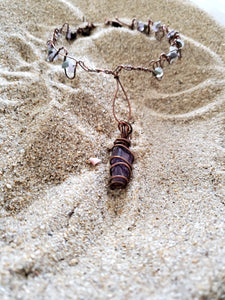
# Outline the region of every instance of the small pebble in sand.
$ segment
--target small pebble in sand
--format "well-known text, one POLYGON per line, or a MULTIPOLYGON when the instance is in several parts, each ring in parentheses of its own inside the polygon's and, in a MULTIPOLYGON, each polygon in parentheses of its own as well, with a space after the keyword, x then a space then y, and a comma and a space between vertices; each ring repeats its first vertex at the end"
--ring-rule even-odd
POLYGON ((74 266, 78 264, 78 260, 76 259, 72 259, 70 262, 70 266, 74 266))
POLYGON ((101 160, 97 158, 90 158, 89 160, 89 164, 90 163, 94 166, 99 165, 97 164, 101 163, 101 160))
POLYGON ((7 189, 11 189, 12 187, 8 182, 6 185, 7 189))

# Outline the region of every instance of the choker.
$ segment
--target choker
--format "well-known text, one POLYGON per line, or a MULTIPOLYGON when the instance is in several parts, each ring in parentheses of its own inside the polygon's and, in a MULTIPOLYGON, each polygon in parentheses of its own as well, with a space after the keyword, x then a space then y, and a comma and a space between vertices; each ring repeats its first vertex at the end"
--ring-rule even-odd
POLYGON ((184 43, 181 39, 179 32, 174 30, 170 30, 167 26, 162 24, 160 21, 154 22, 150 19, 145 22, 139 21, 135 18, 128 24, 116 18, 113 20, 107 20, 103 25, 104 27, 109 26, 117 28, 125 27, 131 30, 135 30, 147 36, 154 34, 155 38, 159 41, 163 38, 166 37, 169 43, 169 52, 160 54, 159 58, 155 60, 151 60, 147 66, 137 66, 120 64, 113 69, 109 69, 91 68, 86 65, 84 61, 79 60, 69 54, 67 50, 64 46, 58 47, 56 46, 59 39, 64 36, 67 41, 73 41, 81 37, 91 36, 92 31, 97 27, 92 22, 82 27, 78 27, 74 30, 71 30, 69 23, 64 23, 61 28, 55 28, 52 39, 47 41, 48 52, 47 61, 52 62, 56 60, 61 56, 63 59, 62 67, 64 70, 66 77, 71 80, 75 78, 77 67, 79 67, 86 72, 93 73, 102 73, 113 76, 116 82, 116 90, 113 98, 112 111, 115 121, 117 122, 120 133, 120 137, 115 140, 114 145, 111 150, 112 154, 110 158, 110 175, 109 186, 112 190, 126 188, 130 180, 132 172, 132 165, 134 161, 134 154, 130 151, 132 127, 130 123, 131 113, 131 105, 126 91, 119 77, 121 71, 135 71, 150 72, 157 81, 162 80, 164 73, 163 69, 166 64, 171 64, 177 59, 181 59, 181 53, 184 43), (126 120, 120 120, 117 116, 115 110, 116 99, 119 90, 121 90, 127 102, 128 108, 128 115, 126 120))

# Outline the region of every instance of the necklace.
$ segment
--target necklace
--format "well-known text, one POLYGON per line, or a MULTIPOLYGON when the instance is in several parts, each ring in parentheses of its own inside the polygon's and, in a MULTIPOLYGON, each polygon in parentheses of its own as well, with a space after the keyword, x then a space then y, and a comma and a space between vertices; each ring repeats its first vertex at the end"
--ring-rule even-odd
POLYGON ((56 28, 54 31, 52 40, 47 40, 48 52, 47 61, 52 62, 56 60, 59 56, 63 57, 62 67, 67 78, 74 79, 76 75, 76 71, 77 67, 81 67, 84 71, 92 73, 104 73, 113 76, 117 84, 115 93, 113 99, 113 115, 115 120, 118 124, 118 128, 120 132, 121 136, 115 140, 110 159, 110 174, 109 187, 112 189, 118 189, 125 188, 129 182, 132 172, 132 166, 134 159, 134 154, 130 151, 132 127, 129 122, 131 117, 131 105, 128 96, 120 79, 119 75, 122 70, 127 71, 138 71, 149 72, 159 81, 162 79, 164 74, 163 69, 166 63, 169 64, 173 63, 177 59, 181 59, 181 51, 184 46, 184 43, 181 39, 178 31, 171 30, 160 22, 154 22, 150 19, 145 23, 134 18, 130 24, 126 24, 117 18, 114 20, 107 20, 104 25, 115 27, 115 28, 126 27, 132 30, 136 30, 148 36, 154 31, 155 38, 160 41, 165 35, 167 38, 170 46, 168 54, 162 53, 157 60, 152 60, 147 67, 127 65, 118 65, 114 70, 108 69, 90 68, 82 61, 77 59, 69 54, 66 48, 63 46, 59 48, 56 47, 57 42, 62 35, 64 35, 67 41, 73 41, 80 37, 89 36, 96 27, 93 23, 89 23, 83 27, 79 27, 72 31, 68 23, 64 23, 61 28, 56 28), (128 104, 128 115, 127 120, 120 120, 115 113, 115 106, 117 95, 120 88, 128 104))

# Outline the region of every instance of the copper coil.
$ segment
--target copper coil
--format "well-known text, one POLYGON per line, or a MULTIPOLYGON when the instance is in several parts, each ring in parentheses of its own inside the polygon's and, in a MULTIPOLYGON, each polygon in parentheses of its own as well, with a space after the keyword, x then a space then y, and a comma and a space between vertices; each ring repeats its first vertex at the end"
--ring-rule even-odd
POLYGON ((131 143, 128 139, 124 138, 118 138, 114 143, 114 145, 112 149, 112 155, 110 158, 110 165, 111 163, 110 171, 111 179, 110 177, 109 185, 111 189, 119 189, 126 188, 126 187, 129 182, 132 172, 132 164, 134 160, 134 156, 132 152, 131 152, 129 148, 131 143))

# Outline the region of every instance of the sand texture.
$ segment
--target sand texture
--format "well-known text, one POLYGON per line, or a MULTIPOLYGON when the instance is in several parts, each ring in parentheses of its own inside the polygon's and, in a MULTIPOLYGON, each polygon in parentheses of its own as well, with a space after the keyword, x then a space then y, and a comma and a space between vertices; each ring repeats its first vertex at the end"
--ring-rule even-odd
MULTIPOLYGON (((0 143, 1 147, 0 176, 1 223, 0 228, 0 299, 155 299, 225 299, 225 166, 224 159, 225 141, 224 137, 225 117, 225 30, 205 13, 183 1, 165 1, 159 0, 125 1, 31 0, 25 1, 7 0, 0 3, 1 24, 0 47, 0 114, 1 120, 0 143), (155 22, 160 20, 172 29, 179 30, 185 43, 182 59, 164 69, 164 78, 160 83, 150 74, 138 72, 121 72, 121 80, 129 95, 132 107, 132 151, 136 154, 132 179, 126 191, 113 192, 108 189, 110 148, 119 134, 112 112, 112 99, 116 86, 114 77, 104 74, 89 74, 78 68, 76 78, 71 82, 64 75, 60 59, 52 63, 46 62, 47 52, 46 41, 52 37, 53 30, 67 21, 74 27, 83 24, 83 19, 99 25, 89 37, 77 39, 73 44, 61 39, 58 45, 65 44, 71 53, 91 67, 112 69, 119 64, 145 65, 170 48, 166 39, 161 42, 130 29, 103 27, 104 20, 115 16, 128 21, 135 17, 145 22, 150 16, 155 22), (98 157, 103 162, 94 167, 87 162, 90 157, 98 157)), ((124 119, 127 114, 127 106, 120 92, 117 104, 117 113, 124 119)))

